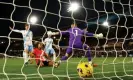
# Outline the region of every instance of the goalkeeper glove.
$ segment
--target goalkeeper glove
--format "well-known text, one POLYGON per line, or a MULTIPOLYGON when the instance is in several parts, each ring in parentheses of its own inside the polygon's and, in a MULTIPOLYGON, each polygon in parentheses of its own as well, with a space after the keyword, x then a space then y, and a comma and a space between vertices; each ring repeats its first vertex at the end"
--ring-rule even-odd
POLYGON ((94 37, 99 38, 103 38, 103 34, 101 33, 99 34, 94 34, 94 37))

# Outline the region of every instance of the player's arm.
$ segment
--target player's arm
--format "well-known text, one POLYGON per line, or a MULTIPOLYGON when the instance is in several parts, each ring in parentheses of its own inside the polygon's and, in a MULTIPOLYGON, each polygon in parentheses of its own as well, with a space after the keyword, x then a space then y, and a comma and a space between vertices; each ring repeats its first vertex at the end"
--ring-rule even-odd
POLYGON ((59 35, 61 33, 59 32, 52 32, 52 35, 59 35))
POLYGON ((43 42, 44 46, 46 43, 46 38, 43 42))
POLYGON ((60 34, 65 35, 69 34, 69 31, 67 30, 65 31, 61 31, 60 34))
POLYGON ((103 34, 101 33, 97 34, 94 34, 94 37, 99 38, 103 38, 103 34))
POLYGON ((44 56, 49 60, 51 61, 51 59, 44 51, 43 56, 44 56))
POLYGON ((94 34, 92 33, 85 32, 85 35, 88 36, 92 36, 93 38, 94 34))
POLYGON ((31 30, 30 32, 30 40, 32 40, 33 36, 33 34, 31 30))
POLYGON ((46 42, 43 42, 43 43, 45 47, 46 42))
POLYGON ((51 44, 55 47, 58 45, 55 44, 51 44))
POLYGON ((55 44, 51 44, 57 49, 59 49, 59 46, 55 44))
POLYGON ((52 46, 53 46, 57 49, 59 49, 59 46, 55 44, 54 43, 52 38, 52 46))
POLYGON ((59 34, 63 35, 67 35, 68 34, 70 29, 69 29, 65 31, 55 32, 53 32, 53 35, 59 35, 59 34))
POLYGON ((20 30, 16 30, 11 27, 9 27, 11 31, 18 32, 18 33, 22 33, 22 31, 20 30))
POLYGON ((99 38, 103 38, 103 34, 102 33, 98 34, 90 33, 86 31, 84 32, 86 36, 89 36, 99 38))

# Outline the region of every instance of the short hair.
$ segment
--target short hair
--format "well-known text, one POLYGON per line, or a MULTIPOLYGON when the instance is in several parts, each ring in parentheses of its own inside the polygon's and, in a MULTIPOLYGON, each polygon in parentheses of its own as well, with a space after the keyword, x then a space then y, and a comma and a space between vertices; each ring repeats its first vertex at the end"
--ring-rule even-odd
POLYGON ((77 26, 76 22, 74 22, 70 25, 76 25, 77 26))
POLYGON ((29 26, 28 22, 27 24, 26 22, 25 26, 29 26))

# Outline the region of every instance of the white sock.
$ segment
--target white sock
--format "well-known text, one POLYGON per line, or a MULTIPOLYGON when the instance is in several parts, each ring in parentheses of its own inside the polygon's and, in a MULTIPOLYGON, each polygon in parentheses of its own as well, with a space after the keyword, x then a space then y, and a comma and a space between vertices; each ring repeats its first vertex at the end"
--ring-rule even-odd
POLYGON ((53 57, 53 61, 57 60, 56 59, 56 54, 54 52, 53 57))
POLYGON ((28 62, 29 58, 27 53, 25 52, 23 52, 24 63, 28 62))
POLYGON ((61 60, 59 60, 58 63, 61 63, 61 60))
POLYGON ((89 61, 89 64, 92 64, 92 61, 89 61))

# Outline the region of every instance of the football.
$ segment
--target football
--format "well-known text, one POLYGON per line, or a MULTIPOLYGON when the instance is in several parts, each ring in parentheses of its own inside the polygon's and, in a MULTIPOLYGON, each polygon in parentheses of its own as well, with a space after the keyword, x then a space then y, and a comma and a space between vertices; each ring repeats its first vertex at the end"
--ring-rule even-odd
POLYGON ((77 69, 78 75, 81 77, 90 77, 91 76, 93 72, 93 68, 92 64, 91 64, 88 62, 82 62, 78 64, 77 69))

